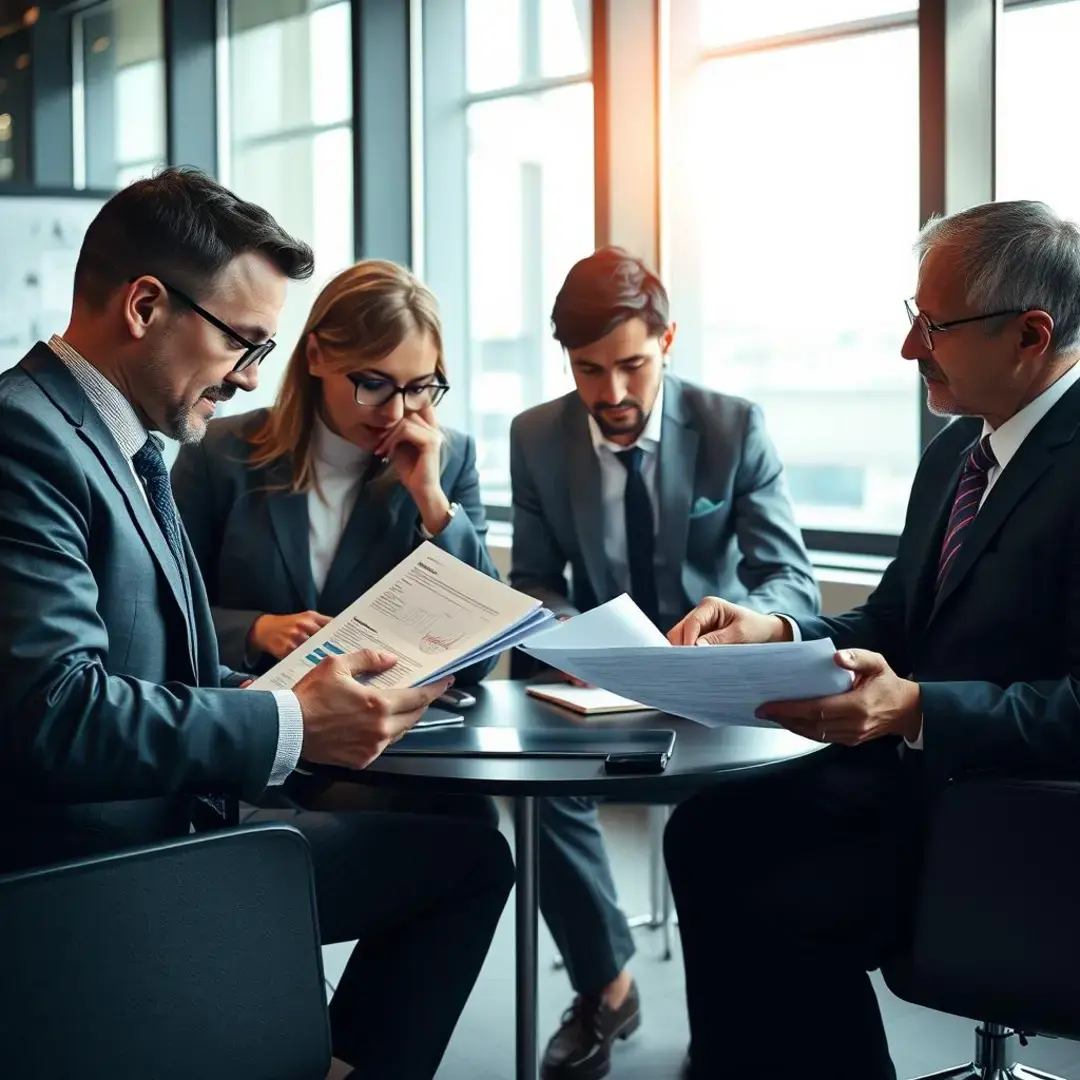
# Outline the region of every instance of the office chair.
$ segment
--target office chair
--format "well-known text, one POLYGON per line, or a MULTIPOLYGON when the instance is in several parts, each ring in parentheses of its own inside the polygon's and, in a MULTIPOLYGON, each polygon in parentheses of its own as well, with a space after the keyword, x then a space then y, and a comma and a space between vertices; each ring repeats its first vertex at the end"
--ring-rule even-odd
POLYGON ((323 1080, 330 1066, 330 1041, 310 855, 304 836, 291 827, 274 824, 214 832, 0 877, 0 922, 6 934, 0 971, 0 1076, 21 1080, 75 1079, 133 1080, 323 1080))
POLYGON ((981 777, 952 782, 932 812, 923 881, 910 949, 882 969, 891 991, 909 1002, 961 1016, 983 1018, 977 1029, 973 1061, 920 1078, 923 1080, 1059 1080, 1016 1062, 1017 1046, 1035 1034, 1080 1039, 1080 867, 1075 855, 1080 835, 1080 782, 992 777, 981 777))

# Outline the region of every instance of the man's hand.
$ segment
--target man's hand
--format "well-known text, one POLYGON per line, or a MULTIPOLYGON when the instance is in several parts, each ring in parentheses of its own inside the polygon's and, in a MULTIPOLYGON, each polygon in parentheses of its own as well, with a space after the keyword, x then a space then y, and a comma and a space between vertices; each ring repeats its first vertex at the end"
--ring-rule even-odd
POLYGON ((363 769, 378 757, 388 745, 402 736, 420 717, 427 706, 453 684, 452 676, 422 688, 378 690, 355 681, 355 675, 385 672, 396 664, 397 658, 390 653, 362 650, 325 659, 293 687, 303 714, 303 759, 311 763, 363 769))
POLYGON ((390 431, 375 451, 377 456, 389 459, 394 473, 413 499, 425 528, 434 535, 440 532, 450 520, 450 503, 441 487, 441 450, 443 436, 436 419, 434 409, 430 405, 417 412, 405 415, 390 431))
POLYGON ((773 703, 762 706, 755 714, 760 718, 774 721, 804 737, 852 746, 887 735, 900 735, 914 743, 922 727, 921 692, 917 683, 897 677, 879 653, 855 649, 835 653, 835 663, 855 674, 852 689, 844 694, 804 701, 773 703))
POLYGON ((737 644, 759 644, 792 640, 791 628, 786 621, 778 616, 762 614, 715 597, 708 597, 671 629, 667 636, 671 644, 678 646, 737 644))
POLYGON ((314 611, 306 611, 299 613, 278 616, 265 614, 255 620, 247 636, 250 650, 264 652, 279 660, 288 655, 331 621, 330 617, 314 611))

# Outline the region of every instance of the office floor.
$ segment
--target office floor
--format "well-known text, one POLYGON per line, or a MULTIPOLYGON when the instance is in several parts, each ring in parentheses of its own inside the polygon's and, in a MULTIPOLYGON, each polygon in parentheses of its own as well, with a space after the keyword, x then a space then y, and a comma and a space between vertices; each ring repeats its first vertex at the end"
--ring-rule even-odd
MULTIPOLYGON (((439 1072, 437 1080, 511 1080, 513 1073, 514 1005, 514 971, 513 900, 511 896, 485 966, 439 1072)), ((616 1049, 611 1080, 677 1080, 687 1042, 681 959, 675 933, 675 954, 670 962, 661 961, 659 933, 638 930, 639 949, 631 964, 642 995, 643 1024, 636 1036, 616 1049)), ((896 1065, 901 1077, 911 1077, 971 1059, 974 1023, 917 1008, 894 997, 875 976, 896 1065)), ((639 807, 611 806, 602 810, 607 840, 624 909, 636 913, 647 909, 648 883, 640 853, 648 849, 644 810, 639 807)), ((552 970, 555 948, 542 922, 540 935, 541 977, 539 992, 541 1034, 546 1041, 572 997, 564 973, 552 970)), ((1080 1080, 1080 1044, 1037 1038, 1021 1051, 1024 1063, 1072 1080, 1080 1080)), ((349 945, 324 949, 326 976, 333 986, 348 955, 349 945)))

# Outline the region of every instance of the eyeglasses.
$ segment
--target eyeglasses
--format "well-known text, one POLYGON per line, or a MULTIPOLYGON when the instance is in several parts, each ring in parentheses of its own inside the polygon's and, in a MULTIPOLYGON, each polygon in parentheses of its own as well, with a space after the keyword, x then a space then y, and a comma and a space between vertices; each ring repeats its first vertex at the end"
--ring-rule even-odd
POLYGON ((260 343, 252 342, 221 320, 204 309, 185 293, 163 281, 160 281, 166 290, 189 307, 207 322, 245 348, 244 352, 234 366, 233 371, 240 372, 254 365, 259 365, 275 347, 276 343, 272 338, 260 343))
POLYGON ((998 311, 981 315, 967 317, 942 323, 934 323, 914 306, 914 299, 903 301, 911 326, 918 325, 922 341, 930 352, 934 349, 933 333, 946 331, 958 326, 999 317, 1019 315, 1023 313, 1025 309, 1014 309, 998 311))
POLYGON ((438 404, 450 388, 448 384, 442 381, 419 384, 412 384, 402 387, 387 379, 350 372, 347 377, 355 387, 355 400, 358 405, 369 407, 381 407, 390 403, 396 395, 401 394, 406 412, 415 412, 438 404))

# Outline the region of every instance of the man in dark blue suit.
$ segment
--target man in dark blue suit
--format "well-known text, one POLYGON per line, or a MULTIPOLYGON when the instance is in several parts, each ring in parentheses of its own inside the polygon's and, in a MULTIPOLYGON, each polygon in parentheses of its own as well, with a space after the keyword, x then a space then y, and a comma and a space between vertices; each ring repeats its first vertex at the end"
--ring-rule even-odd
POLYGON ((676 809, 666 833, 666 854, 683 936, 694 1077, 827 1075, 838 1080, 886 1080, 895 1076, 868 972, 903 939, 916 887, 925 810, 944 779, 971 770, 1076 770, 1080 754, 1080 363, 1080 230, 1037 202, 983 205, 925 226, 918 245, 920 272, 902 356, 918 363, 932 411, 957 417, 927 449, 915 478, 897 555, 865 606, 835 618, 794 618, 751 611, 720 599, 709 598, 671 631, 674 644, 719 644, 831 638, 838 648, 836 662, 853 673, 852 691, 834 698, 767 705, 760 714, 806 736, 837 744, 795 777, 702 794, 676 809))
MULTIPOLYGON (((89 228, 77 264, 72 318, 64 334, 39 345, 0 379, 0 799, 0 872, 188 833, 193 820, 222 823, 228 797, 261 803, 271 788, 289 793, 298 760, 361 769, 413 723, 446 682, 421 690, 375 691, 350 676, 392 666, 394 658, 363 652, 328 660, 287 693, 240 690, 238 678, 221 666, 204 587, 176 510, 156 431, 188 443, 200 439, 217 402, 257 385, 258 364, 269 351, 288 281, 311 275, 311 249, 287 235, 263 209, 242 201, 198 172, 172 169, 131 186, 109 200, 89 228)), ((513 878, 508 848, 496 831, 481 824, 372 815, 301 813, 294 820, 312 843, 321 928, 326 941, 360 940, 331 1004, 334 1054, 362 1076, 432 1077, 481 965, 513 878)))

